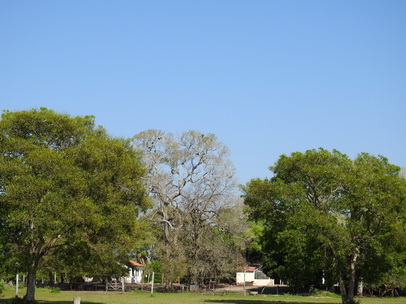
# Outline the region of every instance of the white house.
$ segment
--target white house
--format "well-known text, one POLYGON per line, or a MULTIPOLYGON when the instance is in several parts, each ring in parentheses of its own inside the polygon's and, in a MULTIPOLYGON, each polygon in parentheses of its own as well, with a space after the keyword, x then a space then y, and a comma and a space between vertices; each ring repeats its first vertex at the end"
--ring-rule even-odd
POLYGON ((128 276, 124 277, 126 283, 142 283, 144 265, 138 263, 134 261, 131 260, 130 259, 128 268, 129 274, 128 276))
POLYGON ((241 267, 237 268, 236 277, 236 284, 239 285, 244 285, 244 281, 245 281, 245 285, 254 286, 273 286, 274 284, 274 279, 272 279, 267 276, 260 270, 255 267, 251 266, 246 266, 248 267, 241 267))

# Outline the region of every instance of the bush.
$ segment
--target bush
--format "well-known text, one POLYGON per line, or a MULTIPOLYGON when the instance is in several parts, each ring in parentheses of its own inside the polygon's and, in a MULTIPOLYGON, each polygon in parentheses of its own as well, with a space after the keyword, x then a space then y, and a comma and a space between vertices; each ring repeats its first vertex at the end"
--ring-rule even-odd
POLYGON ((314 289, 311 294, 312 296, 319 297, 338 297, 340 296, 336 294, 331 292, 317 289, 314 289))
POLYGON ((51 293, 60 293, 61 292, 59 288, 51 288, 51 293))

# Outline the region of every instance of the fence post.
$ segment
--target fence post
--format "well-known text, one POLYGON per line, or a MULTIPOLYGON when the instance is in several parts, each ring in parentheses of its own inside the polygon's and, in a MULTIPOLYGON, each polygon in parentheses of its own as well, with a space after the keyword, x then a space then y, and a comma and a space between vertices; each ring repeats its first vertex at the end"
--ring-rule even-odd
POLYGON ((154 272, 152 272, 151 288, 151 296, 153 294, 154 290, 154 272))
POLYGON ((19 287, 19 275, 17 272, 16 277, 16 297, 18 297, 18 295, 19 289, 18 291, 19 287))
POLYGON ((79 297, 75 297, 74 300, 74 304, 80 304, 81 300, 81 298, 79 297))
POLYGON ((243 292, 244 297, 246 294, 246 269, 244 266, 244 279, 243 292))

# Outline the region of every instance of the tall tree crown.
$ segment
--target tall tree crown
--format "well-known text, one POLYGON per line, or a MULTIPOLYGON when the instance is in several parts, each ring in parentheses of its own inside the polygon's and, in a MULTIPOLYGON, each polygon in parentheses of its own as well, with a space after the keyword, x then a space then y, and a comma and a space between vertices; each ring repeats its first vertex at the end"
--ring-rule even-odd
MULTIPOLYGON (((70 257, 63 253, 75 251, 82 253, 93 259, 100 269, 118 269, 117 262, 126 258, 129 252, 134 248, 135 232, 139 234, 137 218, 138 214, 149 206, 149 202, 142 178, 145 173, 139 152, 135 151, 127 140, 109 137, 103 128, 95 126, 93 117, 72 117, 43 108, 27 111, 3 113, 0 125, 0 228, 8 247, 19 264, 20 269, 29 272, 29 281, 26 298, 30 301, 34 300, 34 288, 36 273, 45 257, 58 253, 60 259, 70 257)), ((82 273, 78 266, 75 273, 82 273)))
POLYGON ((275 175, 271 178, 263 180, 257 179, 251 181, 244 187, 246 203, 253 219, 263 221, 265 229, 262 241, 264 252, 275 271, 295 285, 317 282, 322 274, 330 279, 330 283, 341 281, 343 304, 353 301, 354 284, 361 276, 366 282, 373 283, 377 281, 377 273, 384 274, 396 269, 403 260, 398 258, 399 248, 406 248, 406 242, 400 237, 405 235, 406 223, 406 182, 399 174, 399 167, 393 165, 384 157, 361 153, 353 160, 338 151, 329 151, 321 149, 293 153, 289 156, 282 155, 271 169, 275 175), (386 267, 376 267, 372 272, 373 266, 378 264, 386 267))

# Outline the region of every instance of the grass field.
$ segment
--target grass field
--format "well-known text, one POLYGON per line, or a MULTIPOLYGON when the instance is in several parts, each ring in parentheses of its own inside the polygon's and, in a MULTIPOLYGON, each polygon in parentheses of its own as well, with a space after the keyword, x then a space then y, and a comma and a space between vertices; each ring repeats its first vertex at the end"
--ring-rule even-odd
MULTIPOLYGON (((183 293, 155 293, 152 297, 149 292, 142 291, 121 293, 109 292, 55 292, 49 289, 38 288, 36 292, 36 298, 39 304, 72 304, 75 297, 81 297, 81 304, 193 304, 197 303, 206 304, 298 304, 302 303, 315 304, 328 304, 332 303, 337 304, 341 302, 339 296, 327 297, 318 297, 285 295, 281 296, 269 295, 250 295, 244 296, 240 293, 215 294, 183 293)), ((406 304, 406 298, 361 298, 361 304, 406 304)), ((15 290, 7 286, 0 300, 0 304, 6 304, 11 302, 15 295, 15 290)), ((24 295, 26 290, 22 289, 18 291, 20 296, 24 295)))

